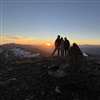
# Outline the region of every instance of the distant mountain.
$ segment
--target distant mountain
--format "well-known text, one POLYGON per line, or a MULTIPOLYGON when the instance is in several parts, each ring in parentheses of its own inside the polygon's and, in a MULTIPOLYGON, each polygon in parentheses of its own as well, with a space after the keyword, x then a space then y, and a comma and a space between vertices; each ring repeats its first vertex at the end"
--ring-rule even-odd
POLYGON ((81 50, 86 53, 90 55, 100 56, 100 45, 80 45, 81 50))
POLYGON ((11 59, 18 58, 20 59, 25 58, 32 58, 37 57, 44 56, 47 54, 45 52, 38 47, 36 46, 27 45, 13 44, 3 44, 5 45, 1 45, 0 48, 0 55, 1 55, 8 59, 11 58, 9 59, 13 58, 11 59))

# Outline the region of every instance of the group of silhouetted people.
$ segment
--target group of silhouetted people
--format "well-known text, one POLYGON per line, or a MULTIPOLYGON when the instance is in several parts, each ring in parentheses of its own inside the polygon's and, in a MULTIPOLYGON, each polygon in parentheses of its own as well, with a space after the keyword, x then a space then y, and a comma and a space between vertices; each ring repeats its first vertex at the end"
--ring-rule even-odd
MULTIPOLYGON (((57 51, 57 56, 67 56, 69 60, 69 63, 75 66, 80 66, 81 64, 81 62, 83 58, 83 54, 81 50, 77 44, 75 43, 74 42, 72 46, 70 46, 70 42, 65 36, 64 38, 59 35, 58 35, 56 40, 55 41, 55 48, 52 54, 53 57, 56 53, 57 51)), ((75 69, 77 69, 76 67, 75 69)))
POLYGON ((56 40, 55 41, 55 48, 52 54, 52 55, 56 55, 55 54, 57 51, 57 55, 60 56, 66 56, 68 52, 69 46, 70 48, 70 43, 68 39, 66 37, 64 38, 59 36, 61 35, 58 35, 56 40))
POLYGON ((52 54, 53 57, 57 51, 57 55, 60 56, 67 56, 68 54, 71 55, 82 55, 82 53, 79 47, 76 43, 72 43, 74 44, 71 46, 70 45, 70 41, 66 38, 68 37, 64 37, 64 38, 59 35, 58 35, 56 40, 55 41, 55 48, 52 54))

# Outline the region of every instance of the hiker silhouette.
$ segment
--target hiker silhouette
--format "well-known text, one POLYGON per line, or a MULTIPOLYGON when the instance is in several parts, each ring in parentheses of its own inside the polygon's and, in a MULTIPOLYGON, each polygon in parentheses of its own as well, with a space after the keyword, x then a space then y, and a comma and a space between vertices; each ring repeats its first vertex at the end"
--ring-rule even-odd
POLYGON ((69 54, 70 62, 69 60, 70 65, 74 66, 73 70, 74 68, 74 72, 75 71, 79 70, 82 64, 83 63, 81 63, 83 58, 83 54, 81 50, 77 44, 75 43, 73 43, 72 48, 71 46, 69 50, 69 54))
POLYGON ((58 35, 56 40, 55 41, 55 48, 52 54, 53 57, 56 52, 57 51, 58 51, 58 55, 57 53, 58 57, 60 54, 60 48, 61 40, 60 35, 58 35))
POLYGON ((60 48, 61 56, 64 56, 64 40, 62 36, 61 39, 60 48))
POLYGON ((64 55, 67 56, 69 47, 70 47, 70 43, 68 39, 67 38, 66 36, 64 39, 64 55))

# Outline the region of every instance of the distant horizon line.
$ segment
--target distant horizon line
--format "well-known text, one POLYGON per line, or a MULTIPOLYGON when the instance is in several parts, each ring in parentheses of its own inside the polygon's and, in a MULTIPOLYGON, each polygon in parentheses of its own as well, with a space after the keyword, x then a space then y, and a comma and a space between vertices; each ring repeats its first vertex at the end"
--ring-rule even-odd
MULTIPOLYGON (((5 45, 10 45, 8 44, 17 45, 25 45, 38 46, 42 46, 42 44, 28 44, 20 43, 16 43, 10 42, 12 43, 4 43, 0 44, 0 46, 5 45)), ((80 46, 89 46, 87 45, 92 46, 100 46, 100 44, 77 44, 80 46)), ((53 45, 52 44, 52 46, 53 46, 53 45)))

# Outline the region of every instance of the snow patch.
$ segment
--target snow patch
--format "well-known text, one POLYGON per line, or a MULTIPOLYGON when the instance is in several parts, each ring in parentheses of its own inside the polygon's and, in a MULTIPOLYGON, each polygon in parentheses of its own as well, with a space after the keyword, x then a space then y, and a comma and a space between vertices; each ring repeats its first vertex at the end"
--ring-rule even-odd
POLYGON ((21 48, 14 48, 10 51, 12 51, 16 57, 25 58, 29 58, 36 57, 40 56, 40 53, 34 53, 34 54, 21 48))
POLYGON ((83 51, 83 56, 88 57, 88 55, 84 52, 83 51))

